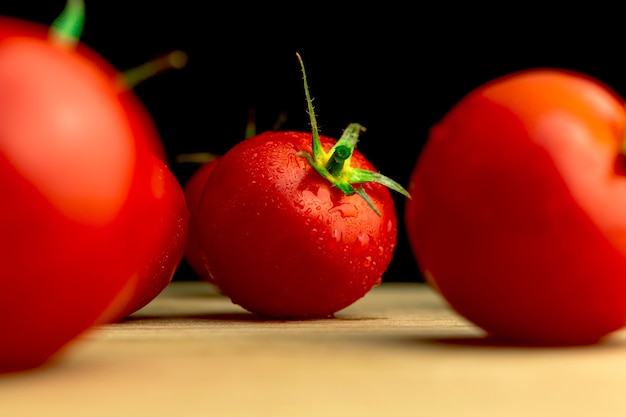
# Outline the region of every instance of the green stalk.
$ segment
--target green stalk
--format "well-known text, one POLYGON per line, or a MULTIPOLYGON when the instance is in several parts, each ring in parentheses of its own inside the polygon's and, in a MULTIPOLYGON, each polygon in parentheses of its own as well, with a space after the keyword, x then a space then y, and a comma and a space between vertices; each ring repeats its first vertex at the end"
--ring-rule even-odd
POLYGON ((50 27, 49 33, 49 37, 54 43, 69 48, 74 48, 79 42, 83 30, 85 18, 85 5, 83 0, 67 0, 64 8, 61 13, 53 22, 50 27))
POLYGON ((152 60, 138 66, 122 72, 118 76, 117 82, 119 90, 132 89, 142 82, 158 74, 171 69, 181 69, 187 64, 188 58, 186 53, 180 50, 176 50, 157 57, 152 60))
POLYGON ((298 59, 300 63, 303 76, 304 87, 312 131, 312 154, 305 152, 300 153, 318 173, 347 195, 356 194, 363 198, 372 209, 380 216, 380 212, 375 206, 365 191, 363 187, 354 188, 353 184, 372 182, 378 183, 400 193, 406 197, 411 198, 407 190, 395 181, 377 172, 351 167, 350 162, 353 151, 357 144, 360 133, 364 132, 365 128, 357 123, 351 123, 344 131, 342 135, 328 153, 324 151, 320 139, 318 129, 308 85, 304 64, 300 55, 296 53, 298 59))

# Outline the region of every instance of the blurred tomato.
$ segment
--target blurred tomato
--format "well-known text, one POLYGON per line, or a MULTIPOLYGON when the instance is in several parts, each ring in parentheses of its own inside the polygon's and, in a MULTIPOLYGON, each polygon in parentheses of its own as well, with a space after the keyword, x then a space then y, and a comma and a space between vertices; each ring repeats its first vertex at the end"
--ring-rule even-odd
POLYGON ((23 370, 38 366, 50 360, 79 335, 95 324, 113 320, 147 301, 142 288, 158 285, 155 277, 159 274, 171 278, 172 270, 181 258, 187 231, 187 213, 182 191, 164 162, 156 130, 138 102, 128 92, 122 94, 112 76, 115 72, 105 61, 83 44, 72 48, 49 41, 46 27, 3 16, 0 20, 0 175, 0 194, 4 196, 0 211, 0 264, 4 267, 0 279, 0 330, 3 342, 0 346, 0 372, 23 370))
POLYGON ((459 313, 497 338, 518 343, 543 344, 572 344, 593 343, 623 326, 626 320, 626 182, 623 150, 625 118, 624 100, 604 84, 583 74, 560 70, 537 69, 508 75, 481 86, 466 96, 435 126, 411 176, 409 187, 413 199, 407 201, 405 215, 408 235, 416 258, 425 276, 459 313))
POLYGON ((213 281, 206 268, 204 262, 201 252, 201 246, 198 228, 198 211, 206 182, 213 171, 220 157, 213 154, 211 159, 203 163, 192 175, 184 185, 184 192, 189 213, 189 234, 184 256, 185 260, 195 274, 203 280, 209 282, 213 281))

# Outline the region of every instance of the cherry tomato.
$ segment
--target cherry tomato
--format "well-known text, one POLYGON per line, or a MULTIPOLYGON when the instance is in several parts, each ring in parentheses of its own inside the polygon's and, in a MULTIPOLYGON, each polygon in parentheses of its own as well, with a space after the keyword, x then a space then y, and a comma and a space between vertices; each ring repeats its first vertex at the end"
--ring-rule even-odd
POLYGON ((198 211, 198 225, 202 254, 207 271, 221 291, 235 303, 260 316, 287 319, 328 317, 364 296, 372 287, 380 283, 383 274, 392 258, 397 241, 397 220, 393 199, 385 185, 405 193, 398 184, 377 173, 372 165, 354 146, 363 127, 352 123, 338 141, 318 134, 305 78, 305 88, 313 133, 287 131, 262 133, 240 142, 221 157, 206 182, 198 211))
POLYGON ((204 261, 201 254, 201 247, 199 234, 197 224, 198 211, 205 184, 217 164, 219 157, 215 155, 212 159, 204 162, 200 166, 191 176, 185 184, 183 188, 187 205, 189 212, 189 230, 187 242, 184 255, 184 258, 194 273, 203 280, 212 283, 212 279, 204 265, 204 261))
MULTIPOLYGON (((138 141, 143 142, 156 155, 167 163, 166 152, 152 119, 149 113, 134 93, 131 86, 126 82, 122 74, 100 55, 82 42, 72 46, 73 52, 90 62, 106 75, 111 83, 118 91, 118 99, 128 114, 134 115, 129 120, 132 129, 138 141)), ((0 41, 9 38, 15 38, 20 36, 48 41, 50 37, 50 27, 43 25, 10 17, 0 16, 0 41)), ((160 57, 163 61, 166 57, 160 57)))
MULTIPOLYGON (((117 91, 117 97, 126 114, 133 135, 138 146, 146 148, 165 164, 153 161, 151 184, 155 192, 153 205, 144 209, 153 216, 154 225, 160 225, 160 229, 155 229, 152 242, 155 248, 138 280, 137 291, 116 319, 121 319, 144 306, 169 284, 182 258, 186 239, 188 215, 181 187, 174 175, 166 165, 168 161, 166 152, 152 117, 134 93, 132 87, 143 80, 168 68, 180 68, 186 61, 186 56, 179 50, 159 57, 138 67, 121 73, 100 55, 83 43, 75 43, 70 39, 71 44, 65 46, 69 50, 96 68, 109 79, 112 88, 117 91)), ((51 37, 50 27, 13 18, 1 17, 0 40, 7 38, 25 37, 49 42, 51 37)), ((68 10, 77 5, 68 3, 68 10)))
POLYGON ((172 255, 185 239, 187 215, 181 189, 177 194, 163 162, 136 133, 139 126, 121 100, 117 86, 100 66, 104 59, 92 60, 96 53, 83 54, 85 46, 71 48, 44 37, 39 26, 13 19, 2 18, 0 22, 0 140, 0 192, 5 197, 0 208, 0 263, 3 267, 0 283, 0 331, 3 336, 0 348, 0 372, 30 369, 51 361, 78 336, 96 324, 114 320, 132 303, 153 262, 164 262, 157 254, 172 255), (182 205, 175 201, 164 201, 166 194, 181 198, 182 205), (167 234, 174 227, 176 235, 167 234))
POLYGON ((579 344, 594 343, 623 326, 626 318, 626 182, 623 149, 625 119, 624 100, 604 84, 583 74, 563 70, 537 69, 512 74, 487 83, 468 94, 434 127, 410 178, 409 190, 413 198, 406 203, 406 226, 413 252, 425 277, 459 313, 497 338, 518 343, 541 344, 579 344))
MULTIPOLYGON (((201 254, 201 244, 197 226, 198 209, 206 181, 211 174, 221 156, 206 152, 198 153, 183 154, 176 156, 176 161, 180 163, 189 163, 200 164, 187 181, 184 186, 184 191, 187 204, 190 213, 189 226, 189 234, 184 256, 185 260, 192 270, 198 277, 207 282, 214 283, 208 272, 201 254)), ((256 113, 254 109, 250 109, 245 129, 244 139, 257 135, 257 130, 256 113)), ((287 119, 286 113, 281 112, 272 127, 274 131, 279 130, 287 119)))
POLYGON ((151 240, 140 243, 149 249, 142 268, 136 278, 136 287, 120 311, 111 317, 110 321, 120 321, 145 306, 164 290, 171 281, 183 257, 189 234, 189 215, 183 191, 178 181, 165 163, 157 155, 150 155, 146 158, 152 163, 152 171, 149 184, 150 190, 149 198, 144 199, 142 209, 146 216, 144 220, 151 228, 144 237, 151 240))

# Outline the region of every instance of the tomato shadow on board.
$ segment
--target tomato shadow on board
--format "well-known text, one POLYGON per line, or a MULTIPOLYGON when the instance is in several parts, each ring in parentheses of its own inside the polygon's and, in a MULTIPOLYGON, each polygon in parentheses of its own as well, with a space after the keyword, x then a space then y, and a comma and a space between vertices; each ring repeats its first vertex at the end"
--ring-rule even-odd
POLYGON ((268 324, 271 323, 292 323, 313 322, 326 324, 329 323, 344 323, 349 322, 377 320, 380 318, 372 317, 342 317, 336 316, 307 318, 287 319, 279 319, 268 317, 263 317, 251 312, 243 311, 239 312, 233 312, 194 314, 190 314, 182 312, 177 314, 157 315, 142 315, 130 316, 123 319, 115 324, 121 325, 126 324, 155 323, 153 324, 178 321, 193 322, 203 322, 258 323, 268 324))
POLYGON ((623 347, 625 341, 613 338, 609 336, 594 343, 571 344, 531 343, 519 342, 497 338, 485 333, 476 335, 464 336, 435 336, 437 335, 403 337, 400 339, 396 339, 396 342, 415 346, 426 346, 438 348, 445 347, 454 348, 499 349, 552 349, 579 348, 616 347, 616 346, 623 347))
MULTIPOLYGON (((188 314, 182 313, 178 314, 158 315, 150 315, 130 316, 119 322, 118 324, 128 324, 149 323, 170 322, 183 320, 186 322, 209 322, 213 321, 228 322, 244 322, 248 323, 257 322, 264 322, 268 321, 261 318, 252 313, 243 311, 241 312, 207 313, 208 314, 188 314)), ((279 322, 279 320, 274 321, 279 322)))

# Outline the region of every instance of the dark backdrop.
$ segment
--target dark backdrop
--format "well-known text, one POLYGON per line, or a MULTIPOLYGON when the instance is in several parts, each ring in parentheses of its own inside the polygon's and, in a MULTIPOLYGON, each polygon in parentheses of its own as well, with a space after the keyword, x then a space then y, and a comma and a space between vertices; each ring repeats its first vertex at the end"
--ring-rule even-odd
MULTIPOLYGON (((441 118, 454 103, 473 88, 497 76, 532 67, 561 67, 585 72, 606 82, 621 94, 626 94, 626 64, 624 58, 624 28, 618 10, 569 7, 551 10, 547 2, 540 8, 513 2, 499 8, 481 8, 479 4, 461 7, 445 2, 402 5, 380 4, 355 8, 296 2, 285 5, 269 5, 181 0, 166 2, 130 0, 86 1, 87 15, 82 40, 107 58, 119 70, 129 69, 169 50, 181 49, 189 53, 189 65, 182 70, 164 73, 136 87, 135 91, 153 116, 171 159, 179 153, 202 151, 224 153, 242 138, 249 109, 256 109, 258 130, 269 129, 282 110, 289 115, 283 129, 309 130, 297 52, 303 56, 322 134, 338 137, 349 122, 359 122, 368 129, 357 146, 381 172, 405 185, 431 126, 441 118)), ((61 12, 64 0, 23 0, 0 2, 0 13, 48 24, 61 12)), ((402 222, 404 198, 395 195, 400 225, 399 243, 385 281, 418 281, 422 279, 408 246, 402 222)), ((192 173, 193 165, 171 165, 182 184, 192 173)), ((182 264, 176 279, 194 279, 187 266, 182 264)))

